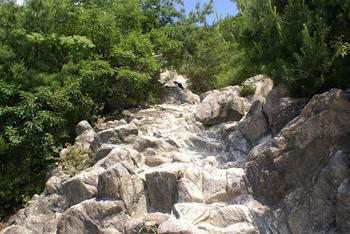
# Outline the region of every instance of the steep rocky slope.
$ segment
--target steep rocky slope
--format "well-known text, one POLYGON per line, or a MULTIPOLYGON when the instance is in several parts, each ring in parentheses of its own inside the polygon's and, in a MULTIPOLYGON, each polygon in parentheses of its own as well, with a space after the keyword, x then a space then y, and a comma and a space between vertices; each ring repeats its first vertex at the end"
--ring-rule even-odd
MULTIPOLYGON (((77 125, 76 146, 90 149, 96 153, 94 165, 74 176, 65 174, 61 165, 51 173, 43 194, 34 196, 29 205, 12 217, 7 228, 0 233, 133 233, 249 233, 348 233, 350 229, 350 190, 349 174, 350 126, 350 94, 340 90, 333 90, 314 97, 310 100, 289 98, 283 86, 272 89, 272 81, 263 75, 248 79, 245 84, 254 84, 256 88, 255 94, 244 98, 239 96, 240 87, 230 87, 205 93, 199 98, 188 90, 183 91, 175 87, 166 87, 164 93, 166 103, 141 110, 129 112, 125 120, 117 120, 98 124, 92 128, 85 120, 77 125)), ((62 158, 69 152, 66 148, 61 153, 62 158)))

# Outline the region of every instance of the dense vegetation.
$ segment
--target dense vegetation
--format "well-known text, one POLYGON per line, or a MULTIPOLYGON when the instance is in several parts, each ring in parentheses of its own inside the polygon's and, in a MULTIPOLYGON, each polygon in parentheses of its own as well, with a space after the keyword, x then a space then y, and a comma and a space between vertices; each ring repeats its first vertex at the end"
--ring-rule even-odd
POLYGON ((97 115, 138 105, 145 102, 155 101, 159 84, 158 80, 161 68, 171 63, 178 64, 182 57, 183 44, 172 35, 181 27, 190 28, 197 23, 203 22, 206 14, 211 10, 210 5, 203 5, 203 11, 199 8, 187 18, 181 8, 181 0, 116 0, 112 1, 90 0, 27 0, 22 7, 18 5, 14 1, 0 0, 0 181, 0 218, 16 209, 29 196, 42 190, 42 184, 48 170, 57 159, 58 153, 65 142, 71 142, 74 135, 74 126, 82 119, 93 120, 97 115))
POLYGON ((324 91, 332 87, 349 88, 350 82, 350 57, 346 55, 349 53, 350 29, 350 0, 336 0, 332 1, 318 0, 311 1, 303 0, 268 0, 264 1, 258 0, 238 0, 241 11, 239 34, 238 39, 248 59, 246 66, 256 66, 256 70, 270 75, 274 80, 285 83, 296 96, 307 96, 324 91))
MULTIPOLYGON (((180 0, 27 0, 23 6, 16 5, 14 0, 0 0, 0 212, 0 218, 16 209, 28 196, 41 191, 44 179, 49 168, 57 159, 58 154, 64 143, 73 141, 75 124, 82 119, 93 120, 99 115, 139 105, 146 102, 155 102, 160 85, 158 79, 162 68, 172 67, 189 76, 192 89, 199 93, 210 89, 239 84, 246 78, 259 73, 267 74, 277 83, 284 83, 295 96, 308 96, 335 87, 346 89, 350 87, 350 0, 327 1, 323 0, 237 0, 239 11, 238 15, 219 20, 211 26, 205 23, 206 16, 212 12, 212 2, 196 9, 186 16, 180 0)), ((244 87, 242 94, 248 95, 255 87, 244 87)))

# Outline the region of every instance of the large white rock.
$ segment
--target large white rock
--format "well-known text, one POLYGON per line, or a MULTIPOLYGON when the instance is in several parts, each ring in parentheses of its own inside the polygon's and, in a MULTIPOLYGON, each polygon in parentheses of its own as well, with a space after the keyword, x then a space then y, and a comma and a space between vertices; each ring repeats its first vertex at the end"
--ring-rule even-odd
POLYGON ((239 121, 250 108, 250 103, 244 98, 239 96, 238 92, 239 88, 238 85, 236 89, 225 91, 215 92, 205 97, 198 107, 196 112, 196 116, 197 120, 207 125, 215 125, 223 122, 232 121, 239 121))

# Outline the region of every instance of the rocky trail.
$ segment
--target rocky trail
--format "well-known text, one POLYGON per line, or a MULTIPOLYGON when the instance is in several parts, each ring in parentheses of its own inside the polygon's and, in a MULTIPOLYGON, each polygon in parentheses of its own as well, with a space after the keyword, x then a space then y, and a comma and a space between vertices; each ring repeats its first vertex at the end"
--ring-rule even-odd
MULTIPOLYGON (((256 88, 255 94, 245 98, 239 96, 240 87, 236 86, 205 93, 199 98, 188 90, 183 91, 173 86, 166 87, 164 93, 164 103, 141 110, 127 112, 124 119, 100 123, 92 127, 85 120, 78 124, 75 146, 95 151, 94 165, 71 177, 59 166, 51 172, 43 194, 34 196, 29 205, 12 217, 7 228, 0 233, 142 233, 176 234, 181 233, 249 233, 348 233, 350 226, 350 184, 349 179, 350 101, 349 94, 340 90, 332 90, 324 94, 315 96, 311 100, 289 98, 282 87, 273 88, 272 80, 262 75, 247 80, 245 84, 254 84, 256 88)), ((68 153, 68 149, 61 151, 61 157, 68 153)))

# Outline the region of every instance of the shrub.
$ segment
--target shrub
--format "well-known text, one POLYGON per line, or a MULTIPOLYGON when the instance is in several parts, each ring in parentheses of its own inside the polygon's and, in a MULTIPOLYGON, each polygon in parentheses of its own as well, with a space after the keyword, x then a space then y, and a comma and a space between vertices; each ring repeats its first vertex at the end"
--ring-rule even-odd
POLYGON ((61 166, 64 172, 72 176, 92 166, 94 162, 95 156, 95 155, 90 149, 86 149, 82 147, 74 145, 72 146, 68 146, 67 150, 68 151, 64 153, 64 156, 59 159, 60 163, 61 166))
POLYGON ((256 87, 255 85, 243 85, 240 90, 240 96, 245 97, 251 95, 253 95, 255 93, 256 87))

